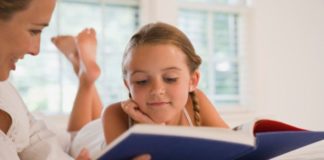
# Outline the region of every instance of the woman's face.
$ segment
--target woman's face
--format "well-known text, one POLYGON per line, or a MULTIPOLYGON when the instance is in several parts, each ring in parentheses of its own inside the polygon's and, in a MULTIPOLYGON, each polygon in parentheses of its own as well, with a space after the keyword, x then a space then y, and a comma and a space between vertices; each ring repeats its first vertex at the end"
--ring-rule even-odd
POLYGON ((125 82, 132 96, 132 98, 139 106, 141 110, 157 123, 177 124, 183 109, 188 99, 188 93, 196 87, 196 83, 194 82, 193 77, 189 70, 186 59, 186 56, 180 49, 173 45, 167 44, 158 44, 156 45, 141 45, 133 49, 131 54, 126 58, 125 65, 127 72, 125 82))
POLYGON ((40 35, 44 27, 48 25, 51 18, 52 13, 55 6, 55 0, 32 0, 30 3, 28 8, 22 11, 15 13, 10 19, 6 21, 0 20, 0 81, 6 80, 9 76, 10 70, 15 70, 16 67, 16 63, 19 59, 23 59, 25 54, 36 55, 39 53, 40 39, 40 35))

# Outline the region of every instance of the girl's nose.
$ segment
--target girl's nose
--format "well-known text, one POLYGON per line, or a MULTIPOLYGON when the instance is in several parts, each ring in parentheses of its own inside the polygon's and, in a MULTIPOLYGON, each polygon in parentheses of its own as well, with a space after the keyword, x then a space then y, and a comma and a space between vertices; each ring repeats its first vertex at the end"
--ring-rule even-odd
POLYGON ((165 93, 165 89, 159 88, 161 89, 156 89, 152 90, 151 95, 158 96, 165 95, 166 91, 165 93))
POLYGON ((158 81, 157 81, 155 82, 154 82, 152 87, 151 94, 152 95, 156 96, 163 95, 164 95, 166 91, 165 92, 165 88, 162 82, 158 81))

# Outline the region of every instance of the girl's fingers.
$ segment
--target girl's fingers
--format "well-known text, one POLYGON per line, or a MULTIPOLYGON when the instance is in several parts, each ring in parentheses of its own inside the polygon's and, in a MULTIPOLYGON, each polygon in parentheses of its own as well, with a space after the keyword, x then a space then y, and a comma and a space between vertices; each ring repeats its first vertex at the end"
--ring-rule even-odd
POLYGON ((128 114, 132 119, 140 123, 150 123, 150 124, 154 123, 152 119, 144 113, 143 113, 135 102, 131 100, 129 100, 121 102, 121 106, 124 112, 128 114))
POLYGON ((148 154, 145 154, 138 156, 132 159, 135 160, 151 160, 151 156, 148 154))

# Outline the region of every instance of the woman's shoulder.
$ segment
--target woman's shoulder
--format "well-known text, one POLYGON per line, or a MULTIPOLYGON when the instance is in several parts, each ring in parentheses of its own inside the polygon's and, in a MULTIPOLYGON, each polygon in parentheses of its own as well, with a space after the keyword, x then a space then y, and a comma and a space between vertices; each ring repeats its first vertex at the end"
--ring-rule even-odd
MULTIPOLYGON (((0 108, 6 111, 7 112, 11 112, 27 114, 25 113, 28 112, 28 111, 26 106, 16 89, 12 86, 10 82, 6 81, 1 81, 0 84, 0 108)), ((11 114, 13 113, 8 113, 11 114)))

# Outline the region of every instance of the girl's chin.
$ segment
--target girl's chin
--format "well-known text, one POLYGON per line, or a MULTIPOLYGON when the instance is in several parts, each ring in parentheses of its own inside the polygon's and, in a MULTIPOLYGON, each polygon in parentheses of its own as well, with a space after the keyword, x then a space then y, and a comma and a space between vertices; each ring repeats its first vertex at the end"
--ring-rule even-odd
POLYGON ((161 124, 166 125, 170 124, 170 119, 166 117, 159 117, 161 118, 156 118, 152 120, 157 124, 161 124))
POLYGON ((155 124, 169 124, 173 122, 176 115, 172 114, 174 113, 168 112, 162 112, 160 111, 159 113, 155 112, 156 113, 148 113, 148 116, 153 120, 155 124), (169 116, 166 116, 167 115, 169 116))
POLYGON ((152 118, 155 124, 166 124, 167 123, 167 119, 160 117, 159 118, 157 117, 153 118, 152 118))

